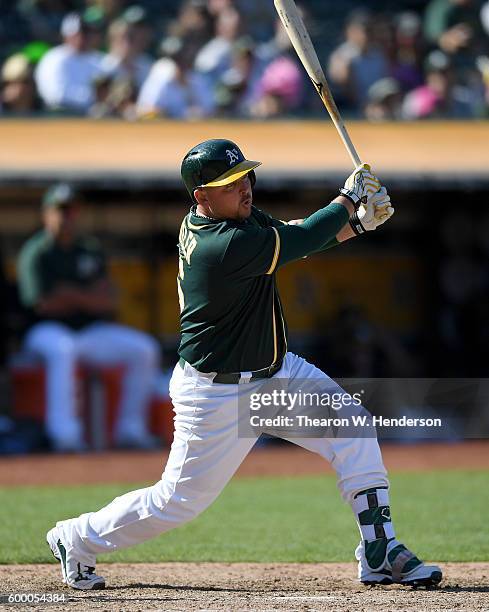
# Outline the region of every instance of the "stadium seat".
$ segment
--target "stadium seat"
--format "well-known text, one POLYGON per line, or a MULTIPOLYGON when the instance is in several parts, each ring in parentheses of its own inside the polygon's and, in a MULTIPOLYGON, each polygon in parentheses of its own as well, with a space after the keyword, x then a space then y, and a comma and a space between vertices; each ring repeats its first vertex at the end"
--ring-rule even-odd
MULTIPOLYGON (((122 366, 109 366, 94 368, 79 366, 76 373, 78 406, 85 425, 86 442, 90 448, 97 451, 111 448, 113 444, 113 434, 120 397, 123 371, 122 366)), ((42 361, 32 355, 25 353, 19 353, 10 361, 9 372, 12 394, 12 416, 17 419, 30 420, 44 424, 46 407, 45 390, 45 371, 42 361)), ((170 400, 155 396, 151 401, 148 414, 150 431, 167 445, 171 444, 173 437, 173 414, 170 400)))

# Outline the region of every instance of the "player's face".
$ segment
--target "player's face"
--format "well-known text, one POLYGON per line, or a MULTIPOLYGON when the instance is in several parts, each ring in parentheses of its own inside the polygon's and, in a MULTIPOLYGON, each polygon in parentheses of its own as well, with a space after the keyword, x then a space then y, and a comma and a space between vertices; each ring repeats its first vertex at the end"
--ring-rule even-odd
POLYGON ((250 180, 247 174, 244 177, 225 186, 208 188, 204 189, 204 196, 199 204, 206 209, 208 216, 218 219, 231 219, 239 221, 243 221, 249 217, 251 213, 252 197, 252 189, 250 180))
POLYGON ((59 207, 49 208, 44 211, 44 223, 47 230, 56 237, 66 235, 70 235, 74 233, 78 216, 78 207, 75 205, 68 205, 59 207))

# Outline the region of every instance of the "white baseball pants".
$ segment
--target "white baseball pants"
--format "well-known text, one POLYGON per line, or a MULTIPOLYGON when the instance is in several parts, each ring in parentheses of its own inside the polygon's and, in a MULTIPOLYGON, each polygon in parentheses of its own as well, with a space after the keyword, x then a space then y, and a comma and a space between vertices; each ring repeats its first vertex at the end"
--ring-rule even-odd
POLYGON ((115 438, 138 437, 146 433, 146 413, 150 394, 153 388, 159 362, 159 349, 156 341, 147 334, 119 324, 102 322, 93 324, 79 331, 74 331, 59 323, 53 322, 43 322, 36 325, 27 333, 24 347, 42 357, 46 365, 46 392, 47 398, 46 432, 54 442, 59 441, 62 447, 83 440, 81 421, 77 414, 75 396, 75 367, 78 362, 94 366, 122 364, 125 368, 122 396, 115 438))
MULTIPOLYGON (((57 523, 64 533, 65 542, 75 550, 77 559, 88 564, 93 564, 94 555, 132 546, 178 526, 194 518, 214 501, 257 440, 238 437, 237 385, 213 384, 211 375, 201 374, 187 363, 184 368, 177 364, 170 385, 170 391, 175 411, 175 435, 168 461, 161 480, 152 486, 122 495, 97 512, 83 514, 79 518, 57 523)), ((307 438, 290 440, 322 456, 331 463, 337 474, 339 488, 344 499, 350 502, 356 493, 371 487, 389 486, 379 447, 376 438, 345 439, 307 438)), ((281 369, 274 377, 289 379, 288 391, 299 391, 298 383, 293 382, 310 378, 323 378, 334 391, 340 388, 321 371, 298 356, 288 352, 281 369)), ((253 392, 252 385, 259 387, 263 381, 249 383, 247 391, 253 392)))

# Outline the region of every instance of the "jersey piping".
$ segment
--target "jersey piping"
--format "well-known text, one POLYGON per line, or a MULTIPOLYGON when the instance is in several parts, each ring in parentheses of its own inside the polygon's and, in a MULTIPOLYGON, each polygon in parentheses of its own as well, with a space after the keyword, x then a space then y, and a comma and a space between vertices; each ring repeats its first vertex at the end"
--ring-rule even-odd
POLYGON ((278 260, 280 252, 280 236, 277 229, 275 227, 271 227, 275 233, 276 237, 276 241, 275 250, 271 265, 269 269, 266 273, 267 275, 271 275, 274 271, 276 267, 278 260))

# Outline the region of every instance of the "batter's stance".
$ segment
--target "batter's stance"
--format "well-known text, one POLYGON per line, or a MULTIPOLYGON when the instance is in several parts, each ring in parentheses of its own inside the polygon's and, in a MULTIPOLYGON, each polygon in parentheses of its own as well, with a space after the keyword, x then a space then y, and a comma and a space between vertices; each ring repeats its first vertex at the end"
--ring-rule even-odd
MULTIPOLYGON (((252 205, 255 169, 261 162, 246 160, 238 146, 229 140, 209 140, 193 148, 185 157, 180 171, 194 205, 182 223, 180 234, 178 287, 181 309, 181 330, 180 359, 171 378, 170 391, 175 411, 175 437, 162 479, 155 485, 120 496, 100 510, 59 522, 47 535, 48 544, 60 563, 65 584, 78 589, 99 589, 105 586, 104 578, 95 574, 96 555, 135 545, 193 519, 216 499, 254 444, 255 440, 238 436, 237 394, 244 383, 251 394, 268 378, 288 379, 288 392, 298 392, 300 379, 322 379, 334 392, 340 388, 320 370, 287 350, 287 331, 274 275, 280 266, 331 247, 366 230, 374 230, 394 213, 388 194, 366 165, 356 168, 334 201, 304 220, 287 223, 272 218, 252 205)), ((359 563, 359 580, 365 584, 435 585, 443 578, 439 567, 425 565, 396 538, 390 514, 388 489, 389 484, 376 438, 300 438, 293 441, 327 459, 335 469, 342 497, 351 505, 362 536, 355 553, 359 563)))

